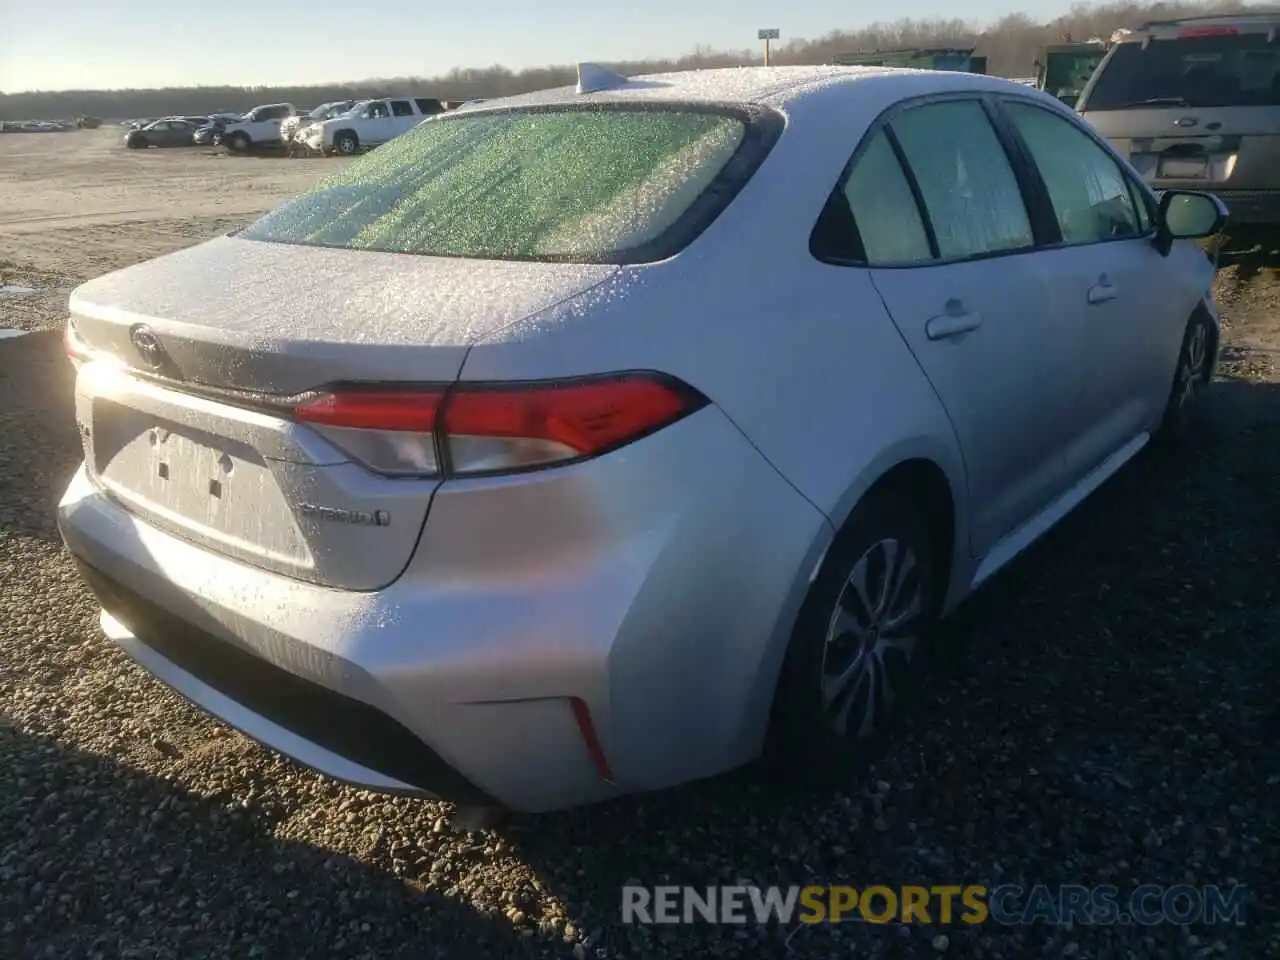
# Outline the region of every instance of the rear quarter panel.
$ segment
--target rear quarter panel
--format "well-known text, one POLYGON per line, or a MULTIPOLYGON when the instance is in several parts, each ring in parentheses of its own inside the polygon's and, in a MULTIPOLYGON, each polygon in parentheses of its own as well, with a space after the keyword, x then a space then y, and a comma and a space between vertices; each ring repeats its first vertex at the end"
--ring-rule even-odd
MULTIPOLYGON (((957 542, 964 543, 964 471, 953 431, 941 405, 887 314, 865 271, 821 264, 809 253, 809 235, 826 199, 869 123, 901 95, 901 87, 869 79, 854 85, 822 88, 788 105, 786 129, 770 156, 726 211, 682 253, 662 263, 624 268, 613 280, 553 310, 507 328, 474 345, 462 369, 463 380, 560 377, 628 369, 655 369, 680 377, 703 392, 724 411, 779 472, 838 527, 864 492, 894 464, 917 456, 933 460, 949 478, 957 505, 957 542)), ((921 75, 921 93, 930 92, 928 75, 921 75)))

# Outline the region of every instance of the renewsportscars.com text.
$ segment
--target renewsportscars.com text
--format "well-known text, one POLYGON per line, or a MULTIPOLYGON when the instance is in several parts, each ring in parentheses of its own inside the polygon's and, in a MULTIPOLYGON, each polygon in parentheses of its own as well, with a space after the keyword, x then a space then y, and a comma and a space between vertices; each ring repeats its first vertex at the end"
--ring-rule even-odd
POLYGON ((1035 923, 1089 925, 1242 924, 1246 889, 1239 887, 1146 884, 1126 892, 1112 885, 1002 886, 958 885, 924 886, 801 886, 781 887, 731 886, 701 888, 672 886, 622 888, 622 922, 631 924, 752 923, 811 924, 849 922, 918 924, 942 923, 1022 925, 1035 923))

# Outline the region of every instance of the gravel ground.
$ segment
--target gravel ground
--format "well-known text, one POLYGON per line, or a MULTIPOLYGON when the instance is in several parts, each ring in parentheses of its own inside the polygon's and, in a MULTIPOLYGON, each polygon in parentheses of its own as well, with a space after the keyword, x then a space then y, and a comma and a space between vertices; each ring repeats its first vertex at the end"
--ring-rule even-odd
POLYGON ((1280 388, 1273 358, 1280 341, 1280 286, 1264 276, 1233 285, 1229 274, 1222 286, 1229 342, 1222 378, 1207 397, 1205 430, 1195 451, 1171 462, 1142 457, 963 610, 948 629, 953 651, 902 738, 866 779, 837 794, 778 794, 749 774, 566 814, 511 821, 491 832, 455 834, 445 827, 446 805, 388 799, 333 784, 256 746, 169 694, 98 636, 94 606, 59 545, 51 509, 78 457, 70 409, 71 376, 53 332, 0 341, 0 955, 6 957, 667 957, 882 956, 1163 958, 1280 956, 1280 724, 1276 709, 1280 667, 1280 444, 1280 388), (986 882, 1242 885, 1251 891, 1244 925, 1226 928, 1020 927, 641 928, 619 923, 620 884, 986 882))

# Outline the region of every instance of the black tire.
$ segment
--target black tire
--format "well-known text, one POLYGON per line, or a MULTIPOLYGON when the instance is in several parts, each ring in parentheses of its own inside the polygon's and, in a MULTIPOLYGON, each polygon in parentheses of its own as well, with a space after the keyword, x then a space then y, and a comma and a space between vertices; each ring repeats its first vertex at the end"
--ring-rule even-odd
POLYGON ((938 548, 922 516, 909 499, 889 488, 871 492, 855 509, 835 539, 802 606, 784 662, 775 697, 765 758, 768 765, 806 783, 824 785, 841 782, 878 756, 913 698, 925 672, 938 606, 935 557, 938 548), (847 626, 868 622, 865 606, 851 580, 861 568, 864 593, 874 600, 894 567, 885 565, 889 543, 895 544, 898 563, 910 556, 915 562, 896 579, 898 598, 889 597, 880 616, 881 626, 862 635, 842 631, 836 620, 843 610, 847 626), (892 680, 893 696, 866 728, 866 694, 873 689, 882 694, 876 678, 892 680), (829 700, 824 687, 835 688, 830 679, 846 665, 857 674, 843 689, 846 696, 829 700), (919 612, 892 630, 884 629, 885 616, 905 610, 904 602, 918 598, 919 612), (847 718, 843 733, 836 719, 843 705, 847 718), (894 643, 914 637, 908 653, 894 643), (853 663, 860 658, 863 664, 859 674, 853 663))
POLYGON ((1210 364, 1214 346, 1214 337, 1209 319, 1198 309, 1188 322, 1180 350, 1165 411, 1154 439, 1162 446, 1174 445, 1182 441, 1194 430, 1200 394, 1210 381, 1212 372, 1210 364))
POLYGON ((140 136, 129 137, 127 141, 127 146, 131 149, 145 149, 149 145, 144 137, 140 136))
POLYGON ((343 130, 337 133, 334 139, 334 152, 341 156, 351 156, 357 153, 360 149, 359 138, 355 132, 343 130))
POLYGON ((223 138, 225 145, 231 152, 247 152, 251 145, 251 140, 249 136, 243 132, 237 131, 223 138))

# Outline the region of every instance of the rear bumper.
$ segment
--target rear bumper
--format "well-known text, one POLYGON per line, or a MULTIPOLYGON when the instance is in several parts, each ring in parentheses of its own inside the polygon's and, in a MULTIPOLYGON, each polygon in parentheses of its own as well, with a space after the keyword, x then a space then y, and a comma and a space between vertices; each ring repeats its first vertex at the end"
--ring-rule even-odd
POLYGON ((721 772, 752 759, 762 742, 778 667, 809 575, 829 538, 825 519, 773 470, 718 410, 709 408, 611 456, 542 474, 446 484, 436 496, 419 549, 402 578, 381 591, 360 593, 315 586, 238 562, 141 522, 77 472, 58 509, 61 534, 104 607, 103 627, 137 662, 198 705, 253 738, 323 773, 369 788, 538 812, 589 803, 630 791, 656 789, 721 772), (594 737, 608 765, 603 771, 590 742, 594 737), (591 720, 587 736, 580 722, 583 704, 591 720))
POLYGON ((78 558, 76 567, 103 607, 101 622, 105 633, 144 667, 194 703, 212 711, 248 735, 338 779, 391 792, 426 793, 470 804, 492 805, 493 799, 469 782, 409 730, 379 710, 282 669, 178 617, 78 558))

